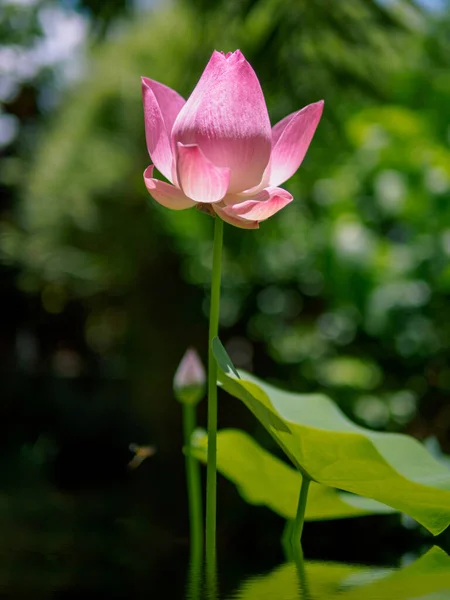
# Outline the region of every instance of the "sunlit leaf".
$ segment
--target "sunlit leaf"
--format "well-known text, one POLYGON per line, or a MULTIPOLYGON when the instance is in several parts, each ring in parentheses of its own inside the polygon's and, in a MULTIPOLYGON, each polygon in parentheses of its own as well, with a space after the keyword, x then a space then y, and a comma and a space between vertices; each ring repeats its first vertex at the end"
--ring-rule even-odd
MULTIPOLYGON (((301 481, 300 473, 261 447, 247 433, 233 429, 228 429, 218 432, 217 465, 219 472, 235 484, 242 497, 251 504, 266 506, 286 519, 295 519, 301 481)), ((333 488, 314 483, 310 487, 305 519, 311 521, 355 517, 370 514, 385 514, 395 512, 392 508, 372 500, 339 491, 333 488)), ((207 459, 207 434, 195 435, 194 455, 205 464, 207 459)))
POLYGON ((224 374, 221 364, 218 377, 224 389, 242 401, 260 421, 278 443, 299 470, 318 483, 377 500, 411 516, 435 535, 446 529, 450 521, 450 470, 436 460, 419 442, 405 435, 374 432, 355 425, 341 413, 337 406, 326 396, 321 394, 299 394, 280 390, 243 371, 239 371, 239 379, 232 374, 231 366, 224 374), (285 427, 276 426, 281 421, 285 427))

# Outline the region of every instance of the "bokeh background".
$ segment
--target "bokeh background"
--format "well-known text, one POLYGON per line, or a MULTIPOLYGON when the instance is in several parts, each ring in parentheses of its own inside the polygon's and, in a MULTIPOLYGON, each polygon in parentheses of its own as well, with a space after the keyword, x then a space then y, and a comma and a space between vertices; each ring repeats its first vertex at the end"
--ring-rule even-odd
MULTIPOLYGON (((139 76, 146 75, 189 95, 213 49, 228 51, 240 48, 258 73, 273 123, 309 103, 325 98, 325 113, 300 171, 286 184, 296 201, 254 232, 226 227, 220 336, 236 364, 289 389, 326 392, 359 424, 381 430, 407 432, 424 441, 443 461, 450 452, 450 320, 448 316, 450 289, 450 4, 445 0, 349 0, 340 3, 323 0, 111 0, 3 0, 0 10, 0 280, 1 284, 0 343, 0 590, 12 596, 30 589, 72 597, 92 588, 139 596, 169 585, 168 597, 181 597, 188 546, 180 410, 172 395, 172 376, 186 347, 195 346, 206 359, 208 295, 212 242, 212 219, 199 211, 171 212, 157 205, 147 194, 141 174, 149 163, 144 136, 139 76), (129 443, 154 444, 158 453, 131 472, 129 443)), ((398 516, 306 525, 306 544, 312 557, 387 563, 430 543, 424 532, 398 516)), ((230 483, 220 479, 219 551, 233 562, 222 578, 230 588, 243 572, 260 569, 282 558, 277 541, 284 523, 266 509, 247 507, 230 483)), ((250 414, 236 400, 222 396, 219 425, 241 427, 278 452, 250 414)), ((200 406, 200 423, 206 423, 206 405, 200 406)))

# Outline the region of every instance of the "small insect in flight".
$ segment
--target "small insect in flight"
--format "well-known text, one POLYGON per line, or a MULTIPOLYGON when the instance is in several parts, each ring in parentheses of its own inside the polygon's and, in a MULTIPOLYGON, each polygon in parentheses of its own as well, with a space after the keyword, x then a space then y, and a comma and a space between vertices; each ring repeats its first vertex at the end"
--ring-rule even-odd
POLYGON ((129 469, 135 469, 147 458, 153 456, 156 452, 156 448, 153 446, 143 446, 133 443, 129 444, 129 450, 135 453, 135 455, 127 465, 129 469))

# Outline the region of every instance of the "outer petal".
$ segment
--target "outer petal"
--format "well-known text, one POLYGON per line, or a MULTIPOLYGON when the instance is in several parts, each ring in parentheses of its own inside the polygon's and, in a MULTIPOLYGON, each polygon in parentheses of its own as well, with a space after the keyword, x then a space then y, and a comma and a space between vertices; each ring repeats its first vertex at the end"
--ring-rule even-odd
POLYGON ((143 96, 146 139, 148 151, 155 165, 162 174, 172 182, 173 164, 173 159, 170 136, 174 121, 185 103, 184 99, 176 92, 170 88, 147 78, 142 78, 142 90, 143 96))
POLYGON ((207 94, 214 82, 227 68, 227 56, 220 52, 214 51, 199 80, 196 86, 192 92, 188 100, 191 105, 198 105, 206 92, 207 94))
POLYGON ((287 116, 281 121, 275 125, 272 131, 272 148, 270 174, 270 186, 276 186, 282 183, 291 177, 299 167, 303 160, 322 115, 324 102, 320 101, 310 105, 297 112, 287 116))
POLYGON ((186 102, 184 98, 173 89, 163 84, 145 77, 142 77, 143 86, 144 85, 152 90, 160 109, 164 122, 166 130, 169 135, 170 136, 174 122, 186 102))
POLYGON ((206 158, 198 146, 194 145, 186 146, 179 142, 177 145, 178 154, 177 161, 177 174, 179 186, 188 197, 193 199, 197 202, 207 203, 218 202, 226 195, 230 177, 230 170, 227 168, 216 167, 206 158))
POLYGON ((197 144, 208 159, 217 166, 230 168, 231 172, 229 189, 231 193, 241 191, 254 187, 261 181, 264 170, 269 160, 271 148, 271 138, 270 123, 262 91, 258 80, 252 68, 239 51, 227 56, 214 53, 196 88, 179 114, 172 130, 173 139, 184 144, 197 144))
POLYGON ((186 197, 181 190, 174 186, 159 180, 152 177, 154 168, 152 164, 144 171, 144 180, 148 191, 156 201, 165 207, 175 210, 183 210, 195 206, 195 202, 189 198, 186 197))
POLYGON ((256 221, 249 221, 233 215, 229 214, 227 210, 221 207, 214 203, 213 207, 218 216, 224 221, 230 224, 239 228, 246 229, 258 229, 260 224, 256 221))
POLYGON ((270 187, 257 194, 252 200, 248 200, 227 206, 223 209, 227 215, 250 221, 260 221, 265 220, 279 211, 293 200, 292 194, 281 188, 270 187))

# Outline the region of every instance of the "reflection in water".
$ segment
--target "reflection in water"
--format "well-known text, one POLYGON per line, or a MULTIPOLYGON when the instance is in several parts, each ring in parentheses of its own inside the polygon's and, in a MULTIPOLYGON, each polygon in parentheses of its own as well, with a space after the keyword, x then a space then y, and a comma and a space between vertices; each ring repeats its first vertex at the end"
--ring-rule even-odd
POLYGON ((196 556, 194 555, 191 559, 188 571, 187 583, 186 596, 187 600, 199 600, 203 597, 202 590, 202 563, 201 556, 196 556))
POLYGON ((403 569, 384 569, 336 563, 306 562, 299 561, 287 563, 278 567, 267 575, 252 577, 243 584, 228 600, 419 600, 430 599, 439 600, 450 599, 450 557, 438 547, 434 547, 423 556, 403 569))
POLYGON ((213 572, 206 572, 202 558, 202 556, 197 554, 198 555, 191 555, 191 561, 188 569, 186 591, 186 600, 219 600, 219 589, 217 573, 213 572))
POLYGON ((246 581, 232 597, 233 600, 328 600, 334 598, 344 598, 344 593, 355 587, 360 589, 361 585, 355 585, 351 583, 351 576, 357 573, 362 575, 366 584, 370 583, 378 577, 375 569, 371 579, 372 571, 368 566, 367 568, 337 563, 314 563, 308 562, 301 571, 298 564, 293 562, 284 564, 265 576, 257 576, 246 581))

